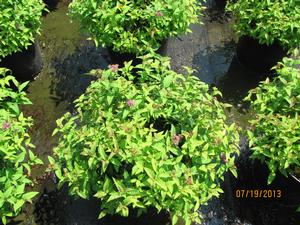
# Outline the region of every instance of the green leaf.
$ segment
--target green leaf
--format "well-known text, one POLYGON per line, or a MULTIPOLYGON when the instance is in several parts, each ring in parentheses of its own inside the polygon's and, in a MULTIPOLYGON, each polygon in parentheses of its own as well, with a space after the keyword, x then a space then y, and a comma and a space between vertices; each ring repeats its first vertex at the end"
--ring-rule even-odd
POLYGON ((145 167, 144 169, 149 177, 152 178, 156 177, 155 176, 154 172, 150 169, 145 167))
POLYGON ((115 200, 119 198, 122 198, 122 195, 121 194, 117 192, 112 192, 114 193, 111 193, 109 198, 108 198, 106 202, 109 202, 115 200))
POLYGON ((18 91, 21 92, 29 83, 29 81, 23 83, 18 87, 18 91))
POLYGON ((271 172, 268 177, 268 182, 267 180, 268 185, 271 184, 274 179, 275 179, 276 175, 274 172, 271 172))
POLYGON ((14 205, 13 208, 14 206, 14 211, 16 212, 22 207, 25 202, 23 199, 19 199, 21 200, 17 200, 14 205))
POLYGON ((124 206, 123 206, 121 211, 121 215, 124 217, 128 217, 129 213, 129 211, 128 207, 124 206))
POLYGON ((106 216, 107 215, 106 212, 102 211, 101 212, 98 217, 98 219, 100 219, 106 216))
POLYGON ((12 110, 14 110, 12 111, 18 115, 19 115, 20 111, 18 105, 15 103, 7 103, 8 107, 12 110))
POLYGON ((238 177, 237 172, 235 168, 230 168, 230 171, 234 176, 236 179, 238 177))
POLYGON ((101 198, 105 197, 107 194, 106 192, 102 191, 98 191, 94 196, 94 197, 101 198))
POLYGON ((26 193, 22 195, 22 199, 25 201, 27 201, 31 202, 31 199, 37 195, 39 193, 37 192, 29 192, 27 193, 26 193))
POLYGON ((171 84, 173 80, 173 76, 171 75, 166 76, 163 80, 163 87, 168 88, 171 84))
POLYGON ((109 96, 105 97, 107 98, 107 101, 109 105, 112 103, 114 96, 107 95, 109 96))
POLYGON ((5 225, 6 225, 7 221, 6 217, 4 216, 2 216, 2 223, 5 225))
POLYGON ((174 214, 172 217, 172 225, 176 225, 176 224, 178 220, 178 216, 174 214))

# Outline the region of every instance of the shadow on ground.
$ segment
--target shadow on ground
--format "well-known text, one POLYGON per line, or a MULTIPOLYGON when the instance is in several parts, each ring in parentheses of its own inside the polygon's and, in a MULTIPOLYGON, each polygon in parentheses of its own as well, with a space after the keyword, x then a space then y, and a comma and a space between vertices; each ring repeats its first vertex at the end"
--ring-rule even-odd
POLYGON ((125 218, 120 216, 108 216, 98 221, 98 216, 100 212, 100 207, 101 203, 98 199, 92 198, 89 200, 79 199, 75 199, 69 196, 68 195, 68 189, 66 185, 59 191, 53 191, 49 192, 45 191, 40 197, 36 205, 35 216, 36 214, 37 224, 42 225, 112 225, 159 225, 166 225, 169 220, 168 214, 164 213, 156 214, 154 209, 150 209, 148 213, 138 218, 135 217, 136 213, 130 213, 129 217, 125 218))
POLYGON ((56 97, 52 97, 58 105, 62 101, 72 102, 83 93, 89 85, 92 80, 95 80, 95 77, 87 74, 90 70, 99 68, 103 69, 107 68, 107 64, 106 59, 102 56, 107 54, 105 52, 103 49, 96 48, 91 42, 87 45, 83 45, 77 48, 73 53, 62 60, 59 58, 53 60, 53 66, 56 72, 52 76, 51 82, 50 89, 51 94, 56 97))

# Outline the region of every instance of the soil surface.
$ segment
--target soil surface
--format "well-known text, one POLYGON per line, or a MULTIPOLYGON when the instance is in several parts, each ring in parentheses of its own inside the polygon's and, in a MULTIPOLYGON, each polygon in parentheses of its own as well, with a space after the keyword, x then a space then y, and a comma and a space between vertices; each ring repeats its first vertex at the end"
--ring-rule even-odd
MULTIPOLYGON (((66 13, 68 1, 62 1, 57 6, 55 10, 47 14, 43 19, 42 35, 38 39, 42 51, 44 62, 44 68, 36 80, 30 83, 27 96, 34 102, 32 106, 22 107, 25 115, 34 117, 34 125, 30 131, 33 141, 36 146, 36 154, 47 163, 47 156, 51 154, 57 140, 51 135, 56 125, 55 121, 67 111, 72 111, 74 100, 83 93, 87 87, 94 78, 86 75, 91 69, 106 69, 110 61, 107 50, 102 48, 96 49, 93 43, 87 40, 87 36, 79 32, 79 25, 75 22, 71 23, 66 13)), ((235 57, 236 38, 231 27, 233 22, 229 15, 224 14, 222 1, 206 0, 207 9, 201 19, 203 25, 191 25, 193 33, 169 39, 166 46, 166 55, 172 58, 172 68, 178 72, 182 71, 181 66, 189 66, 196 70, 195 75, 210 85, 217 86, 223 92, 224 101, 232 103, 237 107, 228 112, 230 122, 234 121, 244 128, 248 126, 247 119, 252 115, 245 112, 241 101, 249 89, 255 87, 265 75, 258 76, 252 71, 248 70, 239 64, 235 57)), ((27 204, 21 214, 9 224, 31 225, 117 225, 166 224, 166 216, 151 214, 137 221, 115 217, 98 220, 99 208, 100 203, 96 200, 75 199, 67 195, 67 186, 57 191, 55 177, 51 175, 44 177, 45 165, 34 170, 37 183, 34 188, 42 193, 36 198, 34 204, 27 204)), ((203 218, 203 224, 208 225, 278 225, 296 225, 295 221, 299 221, 293 210, 295 206, 282 205, 269 201, 238 201, 233 192, 239 183, 228 174, 223 185, 225 192, 220 199, 212 199, 207 206, 201 208, 199 212, 203 218), (288 210, 283 211, 286 215, 279 213, 283 208, 288 210), (283 217, 292 219, 286 220, 279 219, 283 217)), ((241 152, 247 152, 246 140, 241 140, 241 152)), ((300 195, 299 191, 293 189, 291 196, 300 195)), ((287 186, 284 193, 289 196, 289 190, 287 186)), ((243 168, 244 173, 250 172, 243 168)))

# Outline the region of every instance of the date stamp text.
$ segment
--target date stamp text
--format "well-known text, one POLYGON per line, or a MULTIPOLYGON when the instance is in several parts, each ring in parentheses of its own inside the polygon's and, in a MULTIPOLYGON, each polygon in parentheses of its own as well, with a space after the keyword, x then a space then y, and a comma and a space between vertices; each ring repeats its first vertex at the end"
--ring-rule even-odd
POLYGON ((281 198, 282 196, 282 190, 278 189, 236 189, 234 194, 236 198, 281 198))

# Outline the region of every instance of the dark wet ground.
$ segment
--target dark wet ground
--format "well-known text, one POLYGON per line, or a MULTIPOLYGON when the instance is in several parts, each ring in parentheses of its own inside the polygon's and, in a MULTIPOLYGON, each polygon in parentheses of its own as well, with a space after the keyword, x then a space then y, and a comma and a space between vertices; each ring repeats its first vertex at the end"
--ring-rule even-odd
MULTIPOLYGON (((48 14, 43 20, 43 31, 42 36, 38 38, 41 47, 44 60, 44 67, 38 78, 29 85, 28 96, 33 102, 33 106, 24 107, 25 114, 33 117, 35 123, 31 131, 31 135, 36 148, 36 152, 42 160, 46 160, 56 142, 55 138, 51 136, 52 132, 56 125, 55 121, 66 112, 72 109, 72 101, 82 94, 93 78, 83 74, 95 68, 106 68, 110 61, 107 51, 103 49, 96 49, 93 43, 86 40, 86 36, 79 33, 77 23, 70 23, 66 14, 67 8, 67 3, 60 3, 55 11, 48 14)), ((217 86, 223 93, 225 101, 232 103, 237 107, 228 112, 230 122, 234 121, 244 128, 248 126, 247 120, 251 116, 243 112, 243 107, 241 100, 248 90, 256 86, 260 78, 256 73, 242 66, 235 58, 236 39, 231 28, 232 20, 229 16, 224 14, 213 1, 207 1, 208 8, 202 20, 205 24, 192 26, 193 33, 170 39, 166 47, 166 54, 172 58, 172 68, 180 73, 182 66, 188 66, 196 69, 195 75, 209 84, 217 86)), ((33 205, 26 206, 21 215, 15 219, 21 225, 123 225, 127 224, 134 225, 133 221, 97 220, 99 209, 99 202, 92 200, 75 200, 67 196, 67 190, 56 191, 53 179, 49 178, 44 180, 40 179, 35 188, 41 192, 38 201, 33 205)), ((225 194, 219 199, 214 199, 199 212, 204 216, 203 225, 236 225, 240 224, 267 225, 277 224, 274 219, 268 219, 268 216, 279 216, 268 209, 270 203, 257 204, 237 201, 232 194, 233 189, 238 183, 230 181, 230 176, 228 175, 224 184, 225 194), (265 221, 256 219, 258 216, 262 218, 266 217, 265 221), (238 219, 237 213, 244 219, 238 219), (245 218, 251 222, 244 222, 245 218)), ((150 220, 154 224, 166 224, 161 220, 162 216, 151 216, 158 221, 153 221, 146 218, 135 225, 147 224, 150 220)), ((36 177, 42 177, 45 167, 35 168, 36 177)), ((280 206, 275 209, 280 211, 280 206)), ((245 147, 245 143, 241 144, 245 147)))

